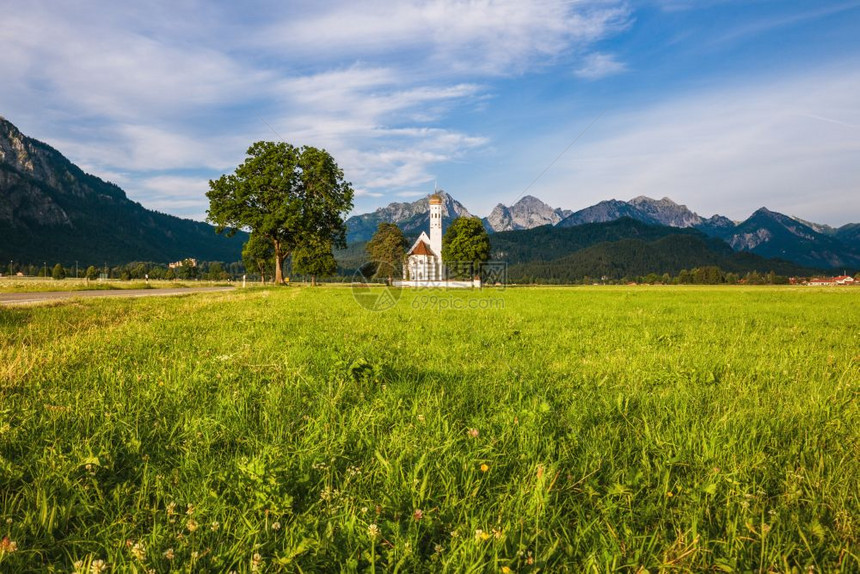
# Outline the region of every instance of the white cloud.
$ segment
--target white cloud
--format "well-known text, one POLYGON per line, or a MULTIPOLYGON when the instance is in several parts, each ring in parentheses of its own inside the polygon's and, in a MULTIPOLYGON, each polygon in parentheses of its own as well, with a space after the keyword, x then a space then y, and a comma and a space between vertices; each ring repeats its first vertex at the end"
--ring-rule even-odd
POLYGON ((4 10, 4 40, 0 40, 4 52, 13 55, 0 61, 0 71, 5 79, 17 82, 35 97, 34 103, 59 104, 68 112, 87 117, 103 117, 129 122, 147 119, 182 121, 186 114, 202 107, 229 103, 265 85, 274 78, 269 72, 248 68, 216 46, 188 41, 187 37, 175 35, 189 33, 190 29, 174 30, 169 25, 175 19, 191 19, 190 15, 155 9, 140 22, 139 15, 111 4, 88 10, 75 6, 47 6, 37 3, 21 3, 17 8, 4 10), (160 30, 162 22, 167 23, 168 30, 160 30))
POLYGON ((593 80, 620 73, 626 70, 626 65, 618 61, 612 54, 595 53, 584 56, 581 67, 574 72, 576 76, 586 79, 593 80))
POLYGON ((621 2, 603 0, 571 2, 563 0, 543 0, 536 2, 523 2, 519 0, 414 0, 394 3, 385 1, 357 1, 337 5, 320 3, 316 12, 301 19, 287 18, 272 25, 272 32, 263 37, 313 60, 344 57, 371 58, 381 55, 401 54, 409 59, 412 66, 432 65, 433 70, 442 67, 445 71, 507 75, 529 69, 547 60, 551 61, 575 48, 588 45, 626 27, 629 23, 630 10, 621 2))
POLYGON ((725 87, 676 97, 651 107, 602 117, 593 130, 546 174, 530 192, 553 204, 577 210, 607 198, 629 199, 635 196, 669 197, 704 215, 719 213, 735 219, 744 219, 760 206, 824 223, 843 224, 857 219, 860 208, 860 171, 856 168, 860 150, 860 112, 856 104, 856 94, 860 92, 860 74, 837 69, 744 87, 725 87))
POLYGON ((201 199, 209 189, 209 179, 199 177, 172 175, 161 175, 159 176, 149 177, 138 182, 138 198, 146 207, 180 216, 201 220, 206 219, 205 206, 201 206, 201 199))
MULTIPOLYGON (((251 141, 281 137, 291 142, 324 147, 333 153, 364 198, 378 198, 431 181, 438 166, 461 160, 491 143, 488 135, 450 125, 450 115, 483 105, 492 95, 492 78, 529 73, 564 59, 567 63, 589 53, 594 43, 628 27, 631 12, 622 0, 541 0, 535 3, 512 0, 451 0, 262 3, 248 7, 214 3, 157 1, 143 5, 103 2, 64 5, 33 0, 10 0, 4 8, 0 69, 6 88, 0 92, 0 108, 31 135, 47 141, 89 171, 120 183, 131 198, 167 212, 204 213, 206 198, 199 192, 196 212, 182 180, 159 179, 172 172, 218 173, 233 170, 251 141)), ((603 70, 620 65, 609 55, 601 54, 603 70)))
POLYGON ((75 138, 46 138, 47 142, 72 159, 91 170, 97 175, 116 173, 126 173, 125 182, 134 173, 188 168, 222 170, 236 165, 236 160, 245 150, 249 141, 247 137, 239 136, 212 138, 205 135, 193 135, 153 125, 135 124, 116 124, 103 127, 90 137, 84 140, 75 138))

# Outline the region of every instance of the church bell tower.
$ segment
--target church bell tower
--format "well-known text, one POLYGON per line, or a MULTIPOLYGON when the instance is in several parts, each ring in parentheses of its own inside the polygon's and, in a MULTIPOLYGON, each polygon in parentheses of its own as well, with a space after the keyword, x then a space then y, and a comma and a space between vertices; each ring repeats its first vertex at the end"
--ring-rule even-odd
POLYGON ((441 259, 442 245, 442 199, 439 195, 434 193, 429 199, 430 217, 430 247, 437 256, 441 259))

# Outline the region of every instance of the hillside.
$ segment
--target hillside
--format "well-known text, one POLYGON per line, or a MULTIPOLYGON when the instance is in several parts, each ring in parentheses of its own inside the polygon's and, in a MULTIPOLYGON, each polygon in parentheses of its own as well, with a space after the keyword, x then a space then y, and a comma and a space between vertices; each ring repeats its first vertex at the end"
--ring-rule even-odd
POLYGON ((738 253, 715 246, 712 240, 698 234, 675 233, 650 242, 640 239, 622 239, 617 241, 600 243, 552 261, 535 261, 512 265, 508 270, 508 279, 512 282, 574 282, 586 277, 598 278, 603 277, 614 280, 651 274, 676 276, 683 269, 689 270, 699 267, 717 266, 725 272, 744 273, 754 271, 765 273, 772 271, 780 275, 806 275, 813 271, 792 263, 773 259, 765 259, 750 253, 738 253))
MULTIPOLYGON (((754 271, 765 273, 770 271, 787 276, 815 274, 816 270, 778 259, 767 259, 749 252, 736 252, 725 242, 696 230, 648 224, 627 217, 608 222, 585 224, 567 228, 547 226, 491 234, 491 259, 508 263, 508 279, 513 282, 574 282, 586 277, 607 277, 611 279, 646 275, 650 273, 677 275, 682 269, 710 266, 717 266, 727 272, 743 273, 754 271)), ((351 274, 369 259, 365 251, 366 242, 357 242, 335 253, 342 273, 351 274)))
POLYGON ((724 255, 732 253, 731 248, 718 239, 709 238, 698 231, 643 223, 627 216, 610 222, 584 224, 573 227, 543 227, 527 230, 499 233, 491 235, 492 257, 513 264, 540 261, 547 262, 570 255, 574 252, 599 244, 632 239, 648 242, 657 240, 670 235, 697 236, 710 250, 724 255))
POLYGON ((0 224, 4 229, 0 249, 0 261, 33 262, 58 262, 69 265, 77 260, 82 264, 114 264, 132 261, 173 261, 189 257, 205 260, 235 261, 241 259, 241 249, 246 237, 243 232, 232 238, 217 235, 211 225, 152 211, 127 198, 125 192, 116 185, 84 172, 52 147, 22 134, 14 125, 0 117, 0 224))
POLYGON ((844 241, 834 234, 833 236, 816 231, 813 227, 798 220, 761 207, 746 220, 721 235, 735 250, 751 252, 766 257, 777 257, 790 260, 801 265, 835 269, 860 269, 860 251, 851 245, 856 241, 856 236, 852 239, 850 226, 845 226, 844 241))
POLYGON ((835 230, 834 236, 843 243, 848 245, 852 245, 859 249, 860 249, 860 224, 856 223, 851 224, 847 224, 835 230))

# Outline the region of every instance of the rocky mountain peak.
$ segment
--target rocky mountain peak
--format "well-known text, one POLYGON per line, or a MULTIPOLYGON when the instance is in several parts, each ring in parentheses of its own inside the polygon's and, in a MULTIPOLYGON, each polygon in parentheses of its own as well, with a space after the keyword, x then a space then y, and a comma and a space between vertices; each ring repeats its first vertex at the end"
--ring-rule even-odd
POLYGON ((553 208, 534 196, 526 195, 509 207, 499 203, 493 210, 488 217, 484 218, 484 225, 491 231, 506 231, 535 228, 544 225, 555 225, 565 218, 565 214, 561 209, 553 208))
MULTIPOLYGON (((380 223, 384 222, 397 224, 408 235, 416 235, 429 226, 429 199, 431 194, 412 202, 393 202, 386 206, 378 208, 374 212, 353 216, 347 219, 346 224, 348 230, 347 237, 348 242, 367 241, 372 237, 380 223)), ((472 215, 463 205, 444 190, 438 190, 434 193, 442 199, 442 210, 443 222, 447 224, 457 217, 472 217, 472 215)))
POLYGON ((691 211, 684 205, 679 205, 667 197, 660 200, 656 200, 643 196, 639 196, 627 202, 636 207, 646 215, 651 217, 654 223, 676 227, 694 227, 702 224, 703 218, 691 211))
POLYGON ((0 161, 16 169, 30 172, 34 172, 33 154, 28 141, 13 124, 0 117, 0 161))

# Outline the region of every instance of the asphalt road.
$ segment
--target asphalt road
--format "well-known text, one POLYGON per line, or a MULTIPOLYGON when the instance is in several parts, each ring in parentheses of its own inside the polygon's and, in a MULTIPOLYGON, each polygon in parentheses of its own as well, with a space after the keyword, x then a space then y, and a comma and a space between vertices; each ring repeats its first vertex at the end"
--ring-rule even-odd
POLYGON ((65 291, 18 293, 0 293, 0 305, 30 304, 77 298, 110 297, 142 297, 179 295, 203 292, 226 291, 234 289, 233 287, 202 287, 198 288, 181 288, 109 290, 65 291))

